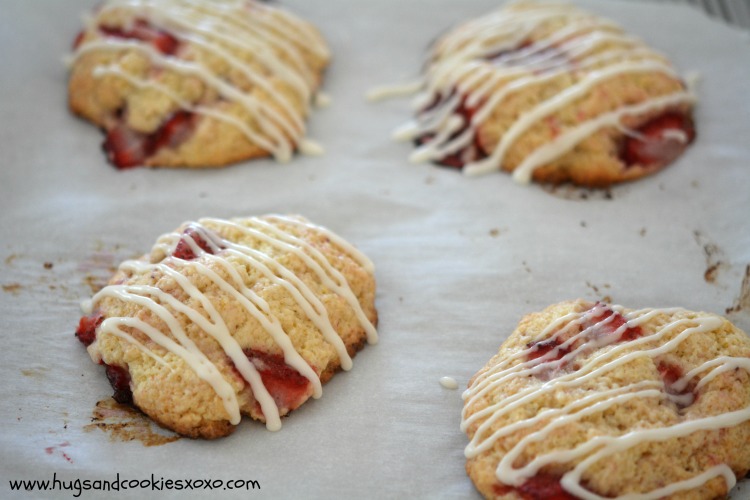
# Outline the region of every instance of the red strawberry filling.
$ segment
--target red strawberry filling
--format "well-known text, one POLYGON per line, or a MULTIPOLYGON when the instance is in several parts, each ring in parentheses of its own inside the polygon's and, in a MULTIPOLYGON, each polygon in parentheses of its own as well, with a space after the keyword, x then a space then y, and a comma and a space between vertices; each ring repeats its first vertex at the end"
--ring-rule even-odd
POLYGON ((571 351, 570 346, 563 348, 558 347, 562 343, 561 339, 556 338, 533 342, 526 345, 527 347, 532 349, 528 355, 528 359, 531 360, 543 357, 557 348, 556 355, 545 360, 546 361, 556 361, 561 359, 571 351))
POLYGON ((675 382, 682 377, 683 374, 681 368, 673 364, 665 362, 662 362, 657 365, 657 369, 659 372, 661 377, 668 388, 674 385, 675 382))
POLYGON ((138 19, 129 30, 118 27, 99 26, 99 31, 109 37, 128 39, 137 39, 148 43, 165 55, 173 55, 177 50, 180 44, 174 36, 163 30, 156 28, 144 20, 138 19))
POLYGON ((695 128, 691 118, 682 113, 676 112, 668 112, 651 120, 636 130, 638 136, 628 137, 623 142, 620 153, 620 158, 626 166, 638 165, 657 168, 667 165, 680 156, 695 137, 695 128))
POLYGON ((128 404, 132 403, 132 391, 130 387, 131 378, 128 370, 125 368, 113 365, 109 365, 105 363, 105 367, 106 375, 111 385, 114 390, 113 399, 119 403, 124 404, 128 404))
POLYGON ((187 111, 181 110, 176 112, 157 130, 153 133, 149 134, 140 133, 129 128, 123 121, 108 130, 106 138, 103 144, 103 148, 109 161, 118 168, 122 169, 134 167, 142 164, 159 150, 166 147, 175 148, 189 137, 194 127, 194 114, 187 111))
POLYGON ((516 47, 508 49, 504 49, 484 55, 482 59, 492 62, 493 61, 502 61, 512 55, 518 54, 522 50, 528 47, 531 43, 529 40, 522 42, 522 43, 516 47))
MULTIPOLYGON (((604 345, 635 340, 643 335, 642 329, 638 326, 626 326, 627 320, 620 314, 598 302, 589 312, 599 311, 597 315, 588 317, 578 325, 578 333, 588 330, 585 335, 564 346, 573 335, 562 335, 557 337, 540 340, 527 344, 528 351, 527 360, 534 360, 542 357, 554 351, 555 354, 539 362, 546 363, 560 360, 566 355, 582 346, 589 340, 597 339, 597 345, 604 345), (601 338, 611 337, 608 342, 601 342, 601 338)), ((569 360, 561 366, 564 366, 573 360, 569 360)))
MULTIPOLYGON (((627 323, 627 320, 620 314, 607 307, 598 315, 589 319, 583 326, 590 327, 596 325, 596 336, 607 335, 612 335, 624 325, 627 323), (607 323, 599 324, 608 319, 607 323)), ((632 327, 628 326, 620 332, 617 341, 618 342, 635 340, 643 335, 642 329, 638 326, 632 327)), ((602 303, 598 303, 597 306, 601 307, 602 303)))
POLYGON ((108 131, 103 147, 109 161, 118 168, 123 169, 141 165, 147 157, 148 142, 146 134, 139 133, 127 127, 124 123, 121 123, 108 131))
POLYGON ((681 367, 672 363, 664 361, 657 362, 657 369, 662 380, 667 393, 676 397, 672 399, 679 409, 683 409, 694 403, 697 397, 693 387, 689 384, 685 385, 676 383, 684 374, 681 367))
MULTIPOLYGON (((113 398, 119 403, 127 404, 132 402, 132 392, 130 388, 130 375, 127 369, 122 367, 107 364, 103 362, 99 362, 104 365, 107 378, 114 391, 113 398)), ((104 319, 102 314, 97 312, 87 316, 82 317, 76 330, 75 335, 84 346, 89 346, 96 338, 96 328, 101 324, 104 319)))
POLYGON ((99 313, 95 313, 90 315, 81 317, 79 324, 76 330, 75 335, 82 344, 87 347, 95 341, 96 337, 96 328, 104 319, 103 315, 99 313))
POLYGON ((172 253, 174 257, 185 260, 192 260, 197 257, 191 245, 191 241, 201 249, 202 251, 213 255, 216 249, 221 249, 225 247, 214 243, 210 244, 201 234, 202 233, 208 238, 208 231, 204 228, 198 228, 193 226, 189 226, 183 231, 183 235, 172 253))
MULTIPOLYGON (((450 154, 449 153, 435 162, 441 165, 461 169, 465 164, 477 161, 487 157, 487 153, 480 143, 477 135, 475 132, 472 141, 470 144, 450 154)), ((449 140, 452 140, 464 133, 470 128, 472 118, 481 105, 470 107, 466 104, 466 96, 463 95, 457 107, 453 109, 452 114, 463 118, 463 124, 461 128, 456 131, 450 136, 449 140)), ((443 98, 440 94, 436 95, 432 103, 423 109, 421 113, 427 112, 440 107, 446 101, 455 94, 455 89, 443 98)), ((418 146, 429 142, 434 139, 435 133, 429 133, 418 137, 415 142, 418 146)))
POLYGON ((73 50, 77 49, 81 44, 85 36, 85 32, 84 31, 80 31, 76 36, 73 42, 72 47, 73 50))
POLYGON ((193 129, 194 114, 183 110, 176 112, 154 133, 151 136, 153 143, 151 147, 154 152, 164 147, 173 148, 178 146, 187 139, 188 139, 193 129))
POLYGON ((252 349, 243 351, 257 369, 264 385, 274 400, 279 409, 295 409, 306 399, 310 392, 310 382, 296 370, 286 364, 283 357, 252 349))
POLYGON ((514 487, 498 484, 494 486, 494 492, 497 496, 506 495, 514 492, 524 500, 576 500, 577 498, 564 490, 558 477, 546 474, 540 474, 526 480, 521 486, 514 487))

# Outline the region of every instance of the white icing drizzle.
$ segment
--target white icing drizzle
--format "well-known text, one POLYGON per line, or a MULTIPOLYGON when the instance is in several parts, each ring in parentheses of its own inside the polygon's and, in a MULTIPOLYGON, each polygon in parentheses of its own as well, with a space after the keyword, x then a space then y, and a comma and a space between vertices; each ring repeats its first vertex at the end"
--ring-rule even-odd
MULTIPOLYGON (((422 90, 412 103, 418 118, 393 132, 396 139, 411 140, 427 135, 432 137, 409 156, 412 162, 436 161, 470 146, 479 128, 511 93, 554 79, 567 72, 577 75, 574 83, 521 114, 483 159, 468 161, 462 170, 466 175, 477 175, 501 169, 508 151, 515 142, 539 122, 584 96, 601 83, 625 74, 659 72, 675 78, 680 78, 663 55, 649 48, 636 38, 624 35, 616 24, 589 14, 570 5, 522 2, 509 8, 500 10, 466 23, 439 41, 433 50, 430 64, 421 81, 398 87, 373 89, 367 96, 373 100, 422 90), (557 31, 522 48, 518 48, 536 27, 551 20, 565 20, 557 31), (463 97, 466 106, 474 109, 470 124, 457 110, 463 97), (507 50, 512 52, 492 57, 507 50)), ((537 146, 514 171, 514 179, 521 183, 528 183, 535 170, 561 157, 592 133, 604 127, 622 128, 621 122, 624 116, 648 113, 693 102, 696 96, 689 90, 681 90, 665 95, 648 98, 634 105, 625 105, 602 115, 587 118, 576 125, 565 129, 549 143, 537 146)), ((665 138, 685 141, 676 135, 665 138)))
POLYGON ((309 156, 319 156, 324 154, 325 150, 322 145, 316 142, 309 139, 302 139, 298 146, 298 150, 303 154, 309 156))
MULTIPOLYGON (((116 75, 119 77, 140 88, 152 88, 168 96, 172 99, 183 109, 187 111, 212 117, 213 118, 233 125, 242 131, 248 139, 265 149, 269 149, 273 148, 272 143, 268 141, 266 137, 252 130, 245 122, 230 114, 215 110, 214 107, 195 105, 183 99, 169 88, 154 81, 137 78, 124 71, 117 64, 113 64, 108 66, 99 66, 94 71, 95 75, 102 76, 108 74, 116 75)), ((286 146, 282 146, 286 158, 291 153, 286 146)))
POLYGON ((365 96, 367 100, 373 102, 395 97, 407 96, 419 91, 424 84, 420 81, 413 82, 399 85, 390 85, 373 88, 366 92, 365 96))
MULTIPOLYGON (((688 92, 680 92, 653 99, 649 102, 628 106, 624 106, 614 111, 602 114, 578 125, 557 136, 551 141, 538 148, 523 161, 513 172, 513 178, 522 183, 529 182, 535 168, 571 150, 577 143, 597 130, 607 126, 619 126, 622 117, 628 115, 635 115, 647 111, 655 105, 667 106, 692 101, 694 97, 688 92)), ((483 160, 467 166, 466 175, 474 175, 480 173, 490 165, 483 160)), ((684 132, 679 131, 682 135, 686 139, 684 132)))
POLYGON ((449 389, 454 390, 458 388, 458 382, 453 378, 448 376, 444 376, 439 379, 440 385, 447 389, 449 389))
POLYGON ((343 238, 326 228, 322 226, 314 224, 309 221, 276 214, 266 217, 270 220, 280 221, 284 223, 308 228, 323 234, 336 245, 343 249, 360 265, 369 273, 374 273, 375 269, 373 262, 362 252, 343 238))
POLYGON ((314 105, 318 108, 326 108, 330 106, 333 100, 329 94, 319 91, 314 98, 314 105))
MULTIPOLYGON (((330 288, 345 299, 352 308, 367 334, 368 342, 372 344, 377 342, 378 337, 374 326, 367 318, 358 300, 341 273, 332 266, 321 252, 305 241, 259 218, 253 218, 252 223, 270 234, 242 226, 243 231, 259 238, 274 246, 291 252, 302 259, 321 280, 324 285, 330 288)), ((205 219, 215 221, 215 219, 205 219)))
MULTIPOLYGON (((285 363, 311 382, 315 399, 323 394, 319 376, 294 347, 290 338, 266 301, 251 289, 231 263, 230 259, 258 271, 273 283, 284 288, 337 353, 343 370, 352 368, 352 360, 343 341, 331 323, 326 308, 313 291, 293 272, 259 249, 230 241, 219 236, 221 229, 238 230, 276 248, 299 255, 325 285, 343 297, 352 307, 368 334, 368 342, 377 342, 377 335, 345 278, 310 243, 271 223, 256 217, 249 220, 250 227, 229 220, 207 219, 183 224, 182 229, 190 228, 207 244, 212 253, 205 252, 189 233, 175 232, 162 235, 152 249, 156 262, 150 263, 138 260, 125 261, 119 269, 131 276, 157 273, 168 277, 197 304, 192 306, 153 286, 127 285, 109 285, 96 294, 88 307, 92 311, 103 298, 110 298, 139 306, 150 312, 164 323, 170 335, 138 318, 124 317, 109 317, 101 323, 96 337, 111 334, 128 341, 161 365, 170 367, 165 358, 136 339, 127 329, 138 330, 169 353, 182 359, 198 377, 209 384, 222 401, 232 424, 239 423, 241 416, 236 391, 220 371, 196 345, 181 326, 177 315, 183 315, 208 335, 215 339, 250 387, 263 412, 268 430, 278 430, 281 426, 279 408, 264 385, 258 370, 235 339, 212 301, 181 272, 180 268, 190 268, 234 300, 251 316, 256 319, 283 353, 285 363), (170 256, 180 241, 187 244, 197 258, 189 261, 170 256), (216 269, 221 269, 227 278, 218 275, 216 269)), ((373 270, 370 261, 350 244, 327 229, 299 219, 283 216, 272 216, 267 220, 322 233, 356 262, 364 262, 367 271, 373 270)))
POLYGON ((141 77, 128 72, 116 63, 95 68, 94 77, 112 76, 120 78, 139 88, 150 88, 167 96, 180 108, 233 125, 251 142, 268 151, 279 161, 289 161, 295 147, 304 154, 320 155, 324 151, 319 145, 305 138, 305 119, 318 85, 317 76, 305 62, 301 47, 323 58, 329 58, 328 48, 306 23, 285 11, 251 0, 110 0, 86 20, 87 32, 97 32, 104 18, 113 11, 130 16, 130 25, 140 18, 156 29, 163 29, 180 42, 197 48, 231 68, 231 74, 240 75, 267 97, 261 98, 237 87, 199 60, 185 60, 159 52, 149 42, 108 36, 93 38, 81 44, 69 60, 68 65, 91 51, 109 50, 113 51, 134 50, 146 56, 154 66, 197 78, 227 101, 238 103, 253 117, 258 129, 253 129, 245 121, 230 113, 200 104, 188 102, 177 93, 153 79, 141 77), (274 89, 274 83, 280 81, 289 87, 303 107, 300 113, 287 95, 274 89), (235 52, 253 55, 253 65, 237 56, 235 52))
MULTIPOLYGON (((708 315, 677 319, 635 339, 617 344, 621 334, 627 329, 642 325, 657 315, 682 311, 678 309, 646 309, 625 313, 622 307, 597 304, 591 309, 583 312, 572 312, 554 320, 536 337, 535 341, 560 338, 574 332, 581 331, 542 356, 532 360, 536 345, 517 351, 475 378, 463 395, 465 402, 460 428, 465 431, 473 424, 481 422, 464 453, 469 459, 492 448, 498 439, 531 428, 537 429, 516 442, 504 455, 497 467, 496 476, 504 484, 518 487, 547 464, 577 462, 560 480, 564 490, 585 500, 605 500, 581 485, 581 477, 591 465, 609 456, 647 442, 663 441, 685 436, 701 430, 714 430, 734 426, 750 420, 750 407, 707 417, 684 420, 672 425, 632 430, 621 435, 597 436, 571 449, 559 449, 537 456, 519 469, 513 465, 529 446, 544 441, 557 429, 580 420, 585 416, 599 414, 616 405, 638 398, 666 399, 681 404, 691 404, 693 397, 668 394, 661 381, 644 381, 592 393, 558 408, 543 409, 534 416, 491 430, 499 419, 523 405, 532 404, 541 397, 577 387, 632 360, 644 357, 653 358, 676 350, 683 341, 692 335, 709 332, 720 328, 724 320, 718 316, 708 315), (469 415, 468 409, 495 388, 512 379, 550 373, 552 377, 540 386, 531 386, 469 415), (572 371, 562 371, 561 366, 582 353, 593 354, 583 366, 572 371), (618 329, 601 336, 602 327, 614 320, 617 313, 626 320, 618 329), (557 355, 583 340, 580 346, 556 360, 557 355), (615 312, 599 322, 592 322, 610 309, 615 312), (609 349, 596 351, 607 344, 609 349)), ((677 391, 684 391, 690 382, 695 382, 693 391, 698 391, 719 374, 738 369, 750 370, 750 358, 719 356, 690 370, 671 385, 677 391)), ((728 464, 720 464, 703 471, 689 479, 669 484, 649 492, 618 496, 623 500, 645 500, 656 499, 685 490, 699 487, 714 477, 723 477, 731 490, 737 480, 728 464)))

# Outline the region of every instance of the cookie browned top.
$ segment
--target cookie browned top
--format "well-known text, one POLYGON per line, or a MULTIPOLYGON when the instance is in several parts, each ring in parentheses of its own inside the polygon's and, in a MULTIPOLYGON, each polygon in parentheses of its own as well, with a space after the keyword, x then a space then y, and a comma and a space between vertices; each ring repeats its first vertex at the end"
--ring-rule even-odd
POLYGON ((503 169, 512 173, 516 181, 568 182, 589 186, 602 186, 651 174, 679 156, 694 136, 691 113, 694 98, 666 58, 611 22, 569 5, 556 3, 520 2, 462 24, 444 35, 434 44, 424 77, 423 89, 415 104, 418 110, 415 124, 402 130, 403 137, 415 139, 421 146, 412 154, 412 161, 430 160, 461 168, 470 175, 503 169))
POLYGON ((227 220, 201 219, 160 237, 150 254, 139 260, 124 262, 108 285, 93 297, 92 315, 84 318, 77 333, 94 361, 104 363, 117 398, 131 401, 156 421, 184 435, 213 438, 230 433, 243 413, 265 422, 272 431, 280 427, 280 417, 321 393, 321 386, 338 368, 350 369, 353 355, 367 341, 376 342, 373 267, 364 255, 335 234, 300 217, 266 216, 227 220))
POLYGON ((107 130, 105 148, 111 161, 120 168, 139 165, 200 167, 218 166, 252 157, 271 155, 281 161, 288 160, 295 149, 315 151, 316 146, 305 138, 305 119, 321 81, 322 73, 330 58, 327 46, 315 27, 284 10, 253 0, 148 0, 144 1, 108 0, 94 11, 76 41, 69 83, 69 104, 73 111, 107 130))
POLYGON ((722 497, 750 468, 750 342, 750 338, 723 317, 680 309, 632 309, 580 301, 561 303, 525 317, 489 363, 473 377, 466 392, 462 426, 471 440, 466 450, 468 473, 481 493, 487 497, 511 499, 531 498, 543 491, 546 497, 596 499, 633 494, 638 498, 709 499, 722 497))

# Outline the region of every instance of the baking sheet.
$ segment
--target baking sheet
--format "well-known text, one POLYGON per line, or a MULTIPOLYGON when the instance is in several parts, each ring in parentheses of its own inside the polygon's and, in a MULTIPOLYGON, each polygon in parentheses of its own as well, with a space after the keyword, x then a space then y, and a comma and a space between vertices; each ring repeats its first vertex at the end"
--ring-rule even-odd
MULTIPOLYGON (((518 186, 504 173, 466 179, 451 170, 406 162, 411 145, 392 142, 390 132, 408 118, 408 100, 367 103, 363 95, 374 86, 411 80, 417 75, 427 43, 454 23, 497 7, 494 1, 455 2, 451 0, 354 2, 285 0, 284 4, 317 24, 329 40, 335 58, 324 87, 334 102, 309 120, 310 136, 328 149, 324 157, 299 157, 285 166, 263 160, 214 171, 115 170, 104 162, 98 129, 71 116, 66 109, 66 72, 61 62, 79 28, 80 14, 96 1, 39 2, 0 0, 0 159, 0 273, 1 361, 0 494, 3 498, 71 498, 77 491, 12 492, 9 480, 74 480, 159 479, 257 480, 260 490, 210 491, 218 498, 479 498, 464 471, 465 436, 459 431, 461 391, 441 387, 439 378, 453 376, 461 387, 489 359, 523 314, 570 298, 608 299, 628 307, 679 306, 723 314, 740 302, 743 277, 750 262, 750 100, 750 41, 747 36, 682 6, 618 1, 578 3, 611 18, 671 56, 682 72, 699 74, 698 141, 677 163, 655 176, 603 192, 518 186), (73 334, 80 314, 79 305, 121 260, 144 253, 159 235, 190 219, 271 213, 299 213, 338 232, 369 255, 377 266, 380 344, 366 347, 355 359, 353 371, 333 377, 320 400, 307 402, 275 434, 246 419, 232 436, 212 443, 182 439, 158 446, 145 446, 143 438, 124 443, 112 432, 90 427, 94 405, 112 394, 100 367, 93 365, 73 334)), ((110 498, 206 497, 207 490, 160 491, 149 488, 109 492, 110 498)), ((750 313, 740 307, 728 317, 750 332, 750 313)), ((734 500, 750 496, 747 479, 733 493, 734 500)), ((82 491, 82 498, 102 497, 102 492, 82 491)))

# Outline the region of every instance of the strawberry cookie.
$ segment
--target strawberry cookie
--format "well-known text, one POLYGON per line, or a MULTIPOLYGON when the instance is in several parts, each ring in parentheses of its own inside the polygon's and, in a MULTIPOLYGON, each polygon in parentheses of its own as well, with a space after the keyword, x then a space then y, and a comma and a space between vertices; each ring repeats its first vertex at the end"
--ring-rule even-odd
POLYGON ((631 310, 617 306, 578 300, 554 305, 525 317, 487 365, 473 377, 466 392, 461 424, 471 441, 466 449, 467 472, 480 492, 487 498, 515 499, 548 498, 556 500, 618 498, 661 499, 721 499, 750 468, 750 344, 750 337, 720 316, 676 308, 631 310))
POLYGON ((120 169, 142 165, 170 167, 216 167, 252 158, 269 156, 287 162, 295 151, 317 153, 320 147, 305 137, 305 120, 321 83, 322 74, 329 60, 329 49, 315 28, 284 10, 253 0, 146 0, 137 2, 107 0, 94 11, 74 43, 74 51, 70 59, 69 106, 72 111, 104 129, 106 136, 103 147, 110 162, 120 169))
POLYGON ((414 140, 418 147, 410 158, 416 162, 431 161, 462 169, 465 174, 474 175, 499 170, 509 171, 518 182, 573 183, 584 186, 601 187, 654 173, 678 158, 695 137, 692 113, 695 97, 666 58, 612 23, 569 5, 520 2, 458 26, 434 43, 415 105, 416 119, 396 133, 400 138, 414 140))
POLYGON ((281 427, 280 419, 312 397, 321 397, 321 387, 338 369, 350 370, 354 354, 367 342, 377 342, 374 268, 369 259, 339 236, 298 216, 268 216, 225 220, 209 218, 187 223, 158 239, 151 252, 140 259, 123 262, 109 284, 94 296, 75 333, 95 363, 103 364, 117 402, 131 403, 161 425, 189 437, 218 438, 232 432, 244 414, 263 422, 272 431, 281 427))

